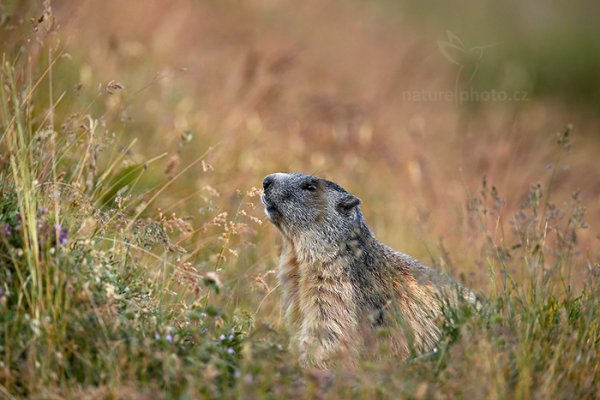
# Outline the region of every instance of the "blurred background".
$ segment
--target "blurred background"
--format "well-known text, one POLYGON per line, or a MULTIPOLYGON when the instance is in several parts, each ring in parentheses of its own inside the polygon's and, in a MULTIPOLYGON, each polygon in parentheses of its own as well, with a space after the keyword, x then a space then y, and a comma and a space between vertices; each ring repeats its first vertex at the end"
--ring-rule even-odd
MULTIPOLYGON (((278 233, 265 219, 258 198, 244 195, 261 186, 263 175, 277 171, 297 171, 332 179, 362 198, 367 220, 381 241, 445 270, 484 291, 488 272, 478 264, 483 238, 472 226, 467 212, 469 199, 479 194, 484 176, 488 187, 495 186, 503 203, 497 218, 510 219, 527 198, 531 185, 552 183, 553 202, 568 208, 573 191, 579 191, 591 228, 581 233, 580 280, 591 259, 597 257, 599 239, 594 230, 600 220, 600 131, 600 33, 598 1, 457 1, 449 3, 426 1, 221 1, 57 1, 52 2, 53 91, 62 96, 56 110, 67 118, 72 109, 82 110, 70 120, 75 121, 85 112, 99 119, 104 146, 99 148, 99 161, 112 159, 116 150, 126 152, 125 163, 138 164, 165 153, 138 182, 134 191, 141 194, 165 176, 178 178, 154 202, 155 209, 174 211, 197 224, 208 223, 225 211, 235 216, 242 204, 248 222, 223 270, 227 282, 238 289, 230 301, 257 304, 263 296, 248 295, 247 283, 263 279, 269 288, 277 256, 278 233), (557 144, 557 134, 572 124, 572 146, 565 152, 557 144)), ((4 1, 0 6, 0 24, 3 46, 18 54, 21 43, 17 31, 43 30, 47 21, 28 17, 41 7, 36 2, 4 1)), ((203 230, 195 242, 200 247, 209 242, 203 230)), ((50 57, 39 53, 42 71, 50 57)), ((511 232, 501 232, 509 247, 511 232)), ((265 316, 277 304, 265 305, 265 316)))

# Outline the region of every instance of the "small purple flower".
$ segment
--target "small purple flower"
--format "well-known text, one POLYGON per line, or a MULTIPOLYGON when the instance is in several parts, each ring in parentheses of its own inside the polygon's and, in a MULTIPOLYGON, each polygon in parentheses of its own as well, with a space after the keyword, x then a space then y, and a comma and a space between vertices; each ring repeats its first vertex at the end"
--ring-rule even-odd
POLYGON ((156 340, 159 340, 161 337, 159 333, 157 331, 154 336, 156 340))
POLYGON ((228 354, 232 355, 235 354, 235 350, 231 347, 230 346, 227 350, 228 354))
POLYGON ((12 230, 10 226, 11 225, 6 224, 4 228, 4 232, 6 236, 10 236, 12 232, 12 230))
POLYGON ((227 337, 223 334, 221 334, 219 338, 221 340, 219 341, 224 341, 226 338, 227 337))
POLYGON ((65 227, 63 227, 59 224, 55 224, 54 227, 55 231, 57 232, 58 238, 59 243, 64 246, 67 243, 68 239, 68 229, 65 227))
POLYGON ((230 334, 228 338, 230 341, 234 340, 234 335, 232 334, 230 334))
POLYGON ((165 340, 166 340, 171 343, 173 342, 173 337, 171 333, 167 333, 167 335, 165 335, 165 340))

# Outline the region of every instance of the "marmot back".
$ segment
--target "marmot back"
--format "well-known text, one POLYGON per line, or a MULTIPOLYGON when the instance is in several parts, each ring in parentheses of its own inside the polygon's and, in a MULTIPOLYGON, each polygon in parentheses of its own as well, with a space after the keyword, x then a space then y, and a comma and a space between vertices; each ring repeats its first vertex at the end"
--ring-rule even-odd
POLYGON ((438 321, 441 311, 441 300, 462 297, 474 300, 474 296, 440 274, 408 256, 380 243, 370 231, 361 212, 358 198, 331 181, 297 173, 275 173, 264 178, 262 199, 268 218, 282 233, 283 243, 278 274, 287 324, 292 336, 292 347, 298 352, 302 365, 327 368, 332 357, 338 354, 349 354, 353 360, 364 346, 374 340, 373 328, 390 326, 392 333, 385 338, 394 352, 403 358, 408 355, 412 346, 418 350, 427 350, 434 347, 439 337, 438 321))

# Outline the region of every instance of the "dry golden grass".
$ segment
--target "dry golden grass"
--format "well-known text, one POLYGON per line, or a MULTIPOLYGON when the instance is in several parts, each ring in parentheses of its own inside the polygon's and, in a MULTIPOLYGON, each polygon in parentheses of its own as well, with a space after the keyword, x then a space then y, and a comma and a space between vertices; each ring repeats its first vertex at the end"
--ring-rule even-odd
MULTIPOLYGON (((363 198, 367 216, 382 240, 424 258, 440 253, 438 244, 443 242, 462 272, 475 272, 476 244, 468 242, 464 211, 468 193, 477 192, 483 175, 506 197, 506 216, 512 215, 526 195, 529 185, 550 180, 555 151, 555 134, 571 123, 574 127, 574 147, 556 173, 553 193, 561 201, 567 201, 575 190, 580 192, 590 222, 600 219, 600 170, 593 161, 600 145, 595 137, 599 122, 588 113, 551 100, 531 98, 525 102, 485 102, 475 111, 451 101, 411 102, 402 98, 404 90, 452 90, 457 70, 438 51, 434 29, 419 29, 418 23, 383 15, 380 9, 341 2, 296 4, 260 2, 236 3, 145 2, 143 6, 110 1, 58 8, 63 41, 76 62, 65 60, 75 77, 70 78, 90 89, 113 80, 126 85, 118 97, 107 97, 102 105, 121 129, 115 128, 121 143, 132 137, 139 139, 132 151, 141 158, 169 151, 167 168, 182 168, 211 146, 216 146, 206 160, 215 168, 205 172, 199 164, 176 181, 168 194, 158 199, 161 206, 186 198, 178 207, 193 213, 203 201, 193 192, 208 184, 222 194, 220 202, 235 196, 235 191, 259 187, 263 175, 273 171, 303 171, 336 180, 363 198), (179 147, 181 134, 189 130, 193 137, 190 143, 179 147)), ((270 226, 259 228, 268 238, 261 241, 261 254, 274 247, 275 237, 270 226)), ((583 232, 581 239, 590 251, 598 245, 596 236, 583 232)))

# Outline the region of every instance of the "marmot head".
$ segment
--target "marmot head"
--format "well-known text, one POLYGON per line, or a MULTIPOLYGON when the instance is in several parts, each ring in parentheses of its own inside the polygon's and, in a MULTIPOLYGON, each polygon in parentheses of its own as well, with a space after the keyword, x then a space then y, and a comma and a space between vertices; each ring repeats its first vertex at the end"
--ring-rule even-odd
POLYGON ((333 182, 312 176, 296 173, 275 173, 265 177, 263 182, 264 192, 262 200, 265 206, 265 211, 271 222, 279 228, 283 235, 291 239, 300 236, 313 236, 315 240, 338 241, 351 232, 362 217, 359 206, 360 200, 355 196, 333 182))

